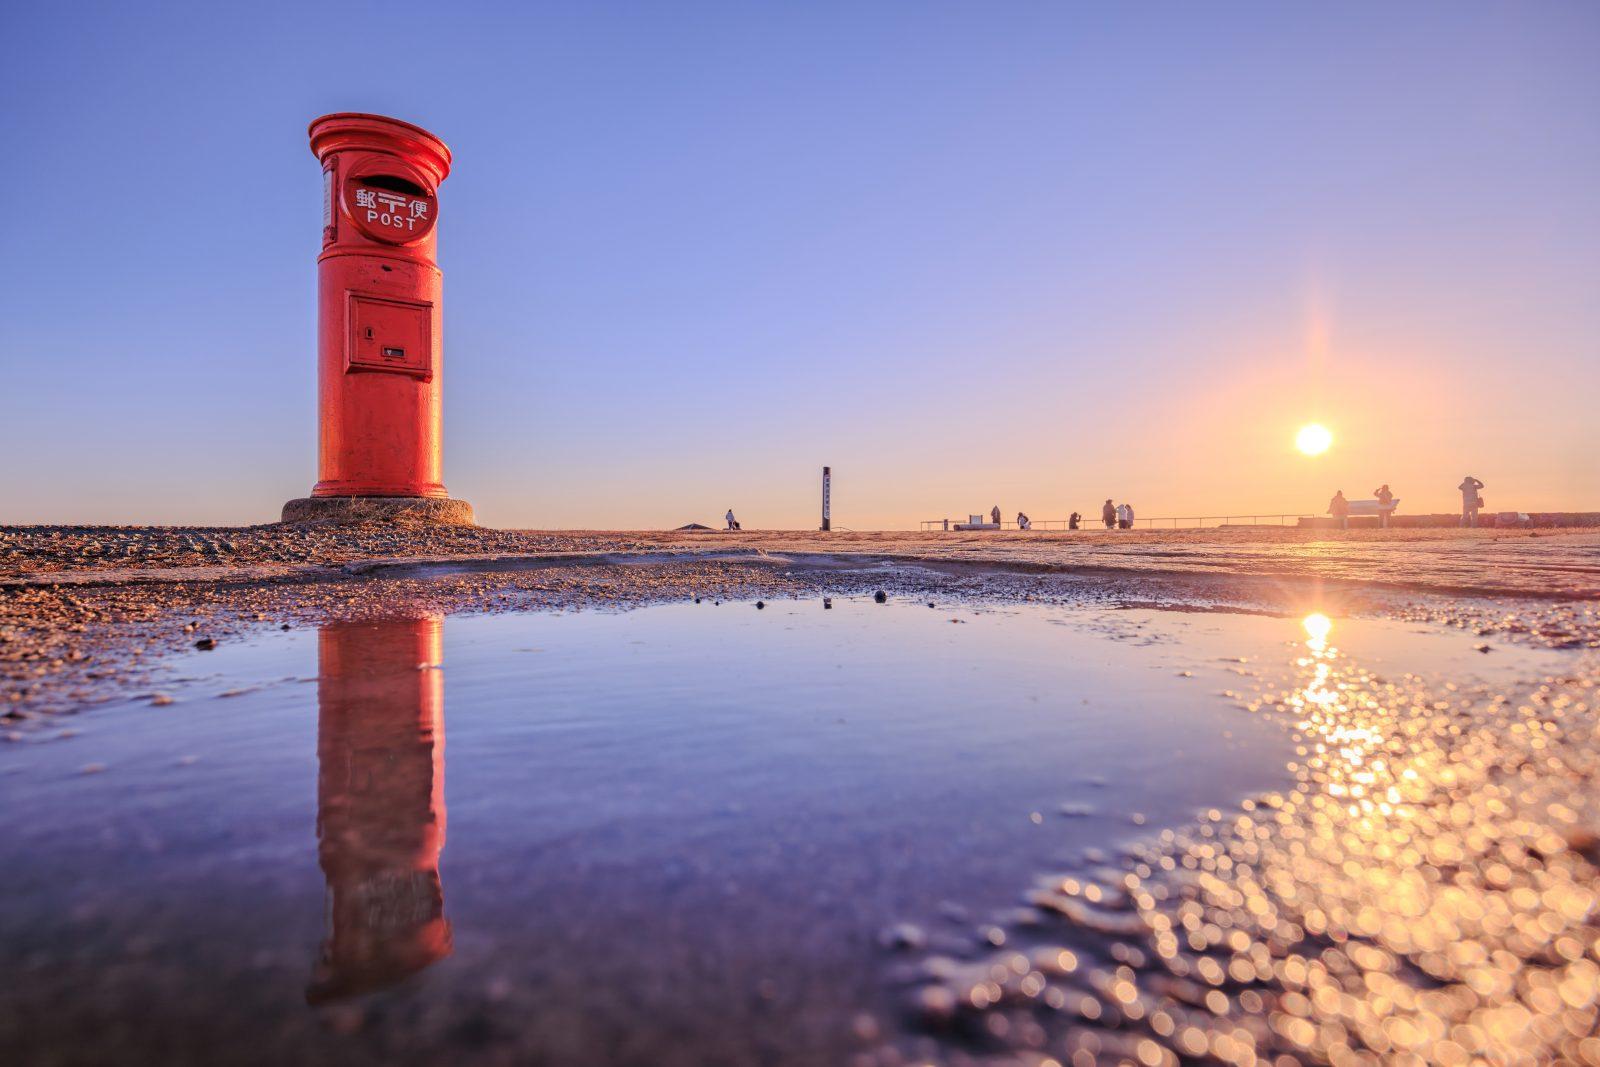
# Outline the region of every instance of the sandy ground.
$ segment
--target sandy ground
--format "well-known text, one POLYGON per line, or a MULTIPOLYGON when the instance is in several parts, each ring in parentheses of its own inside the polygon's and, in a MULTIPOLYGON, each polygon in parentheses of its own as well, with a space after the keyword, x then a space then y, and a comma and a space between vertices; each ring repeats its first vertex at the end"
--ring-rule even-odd
POLYGON ((1324 649, 1301 660, 1296 677, 1255 681, 1238 695, 1244 709, 1289 716, 1304 744, 1295 788, 1167 831, 1086 876, 1040 876, 1020 925, 987 934, 992 952, 919 961, 910 1010, 923 1037, 863 1053, 861 1064, 1179 1063, 1600 1063, 1600 732, 1595 725, 1600 639, 1600 532, 1227 530, 1223 531, 949 534, 560 532, 271 526, 240 529, 0 528, 0 741, 46 741, 74 711, 150 689, 154 666, 262 631, 381 614, 622 607, 681 597, 746 598, 870 592, 942 602, 991 599, 1208 611, 1362 614, 1459 626, 1483 637, 1485 653, 1509 641, 1575 649, 1570 674, 1492 690, 1430 686, 1413 677, 1382 679, 1324 649))

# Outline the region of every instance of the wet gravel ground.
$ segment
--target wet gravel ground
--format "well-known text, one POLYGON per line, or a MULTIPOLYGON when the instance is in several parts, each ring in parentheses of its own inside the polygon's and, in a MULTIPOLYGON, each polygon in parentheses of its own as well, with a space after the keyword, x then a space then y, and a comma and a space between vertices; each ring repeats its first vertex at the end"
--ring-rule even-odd
POLYGON ((1571 650, 1570 671, 1497 689, 1375 674, 1314 635, 1288 673, 1242 671, 1236 699, 1244 710, 1286 718, 1301 745, 1294 787, 1150 836, 1121 855, 1085 857, 1092 875, 1039 875, 1010 921, 983 927, 968 952, 932 954, 903 938, 899 974, 916 1037, 878 1038, 897 1029, 858 1019, 865 1064, 1264 1063, 1600 1063, 1600 717, 1600 604, 1593 595, 1594 537, 1458 536, 1379 541, 1369 536, 1145 542, 1184 558, 1152 566, 1128 564, 1133 538, 1068 547, 1023 534, 1014 541, 828 541, 833 551, 916 555, 916 561, 819 560, 813 534, 688 540, 696 548, 749 549, 734 559, 687 557, 483 572, 328 574, 123 584, 116 569, 262 562, 325 565, 379 557, 507 552, 652 552, 683 547, 683 537, 428 531, 420 543, 405 531, 40 531, 5 530, 0 562, 14 578, 100 567, 108 583, 65 587, 23 577, 0 589, 0 737, 63 729, 74 710, 151 685, 154 665, 265 629, 421 610, 451 613, 557 608, 613 609, 691 596, 725 599, 875 592, 940 602, 997 600, 1392 617, 1464 628, 1481 637, 1487 654, 1514 642, 1571 650), (1442 594, 1469 570, 1483 595, 1442 594))

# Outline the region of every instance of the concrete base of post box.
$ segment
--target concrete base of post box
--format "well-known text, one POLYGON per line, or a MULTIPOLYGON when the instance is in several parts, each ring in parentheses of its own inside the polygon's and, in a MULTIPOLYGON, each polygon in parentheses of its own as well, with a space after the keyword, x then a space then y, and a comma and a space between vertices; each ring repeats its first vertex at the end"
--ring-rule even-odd
POLYGON ((313 497, 290 500, 283 506, 281 520, 285 523, 317 523, 356 524, 372 522, 406 524, 476 525, 472 505, 462 500, 442 498, 384 497, 313 497))

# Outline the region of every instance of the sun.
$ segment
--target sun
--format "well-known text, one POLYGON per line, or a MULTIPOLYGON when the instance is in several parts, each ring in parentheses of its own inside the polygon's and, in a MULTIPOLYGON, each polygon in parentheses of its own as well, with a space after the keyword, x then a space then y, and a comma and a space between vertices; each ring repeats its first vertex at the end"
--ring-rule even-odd
POLYGON ((1304 426, 1298 431, 1295 441, 1296 447, 1304 454, 1310 456, 1319 455, 1327 451, 1333 440, 1332 432, 1320 424, 1312 423, 1304 426))

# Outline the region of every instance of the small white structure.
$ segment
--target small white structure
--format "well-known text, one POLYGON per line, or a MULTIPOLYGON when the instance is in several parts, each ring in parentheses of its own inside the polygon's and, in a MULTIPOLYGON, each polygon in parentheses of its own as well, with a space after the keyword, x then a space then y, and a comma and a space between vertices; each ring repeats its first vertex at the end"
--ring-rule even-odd
POLYGON ((1392 499, 1386 509, 1377 499, 1357 500, 1349 501, 1349 512, 1350 516, 1365 515, 1375 515, 1379 517, 1381 526, 1387 527, 1390 515, 1397 509, 1401 501, 1397 497, 1392 499))

